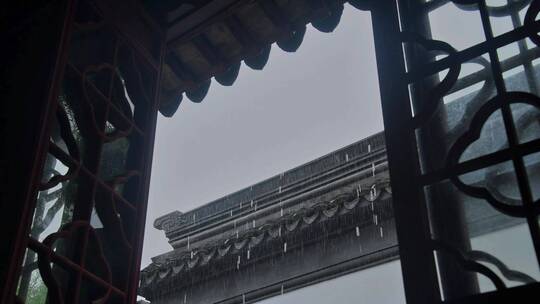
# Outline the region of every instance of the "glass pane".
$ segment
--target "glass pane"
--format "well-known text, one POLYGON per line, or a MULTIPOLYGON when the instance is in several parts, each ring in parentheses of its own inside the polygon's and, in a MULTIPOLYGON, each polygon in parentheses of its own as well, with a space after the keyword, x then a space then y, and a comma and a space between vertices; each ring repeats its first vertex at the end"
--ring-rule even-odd
POLYGON ((450 1, 445 1, 447 3, 430 12, 429 15, 429 22, 433 39, 447 42, 453 47, 458 50, 462 50, 474 45, 485 40, 485 36, 482 27, 480 14, 475 5, 458 5, 450 1), (461 22, 454 22, 459 19, 461 22), (447 26, 451 24, 453 26, 447 26))
MULTIPOLYGON (((464 259, 482 264, 492 271, 496 279, 501 281, 505 286, 510 287, 531 283, 540 280, 540 272, 537 266, 536 257, 526 219, 522 217, 524 213, 513 167, 511 162, 507 162, 462 175, 458 178, 459 182, 444 181, 426 188, 429 200, 431 215, 432 237, 450 247, 437 250, 439 267, 441 263, 451 263, 466 273, 470 270, 463 263, 464 259), (457 223, 463 223, 461 230, 445 231, 445 225, 450 222, 457 223), (464 239, 460 245, 455 245, 454 235, 463 235, 464 239), (447 218, 451 213, 453 218, 447 218)), ((475 278, 479 287, 478 292, 486 292, 496 290, 496 284, 484 273, 476 273, 475 278)), ((441 280, 445 280, 442 273, 441 280)))
POLYGON ((75 198, 77 187, 76 178, 63 179, 54 186, 54 178, 65 177, 69 170, 64 164, 53 156, 49 154, 45 164, 44 175, 44 182, 49 184, 48 189, 41 190, 38 194, 30 236, 41 241, 50 234, 59 230, 62 225, 70 221, 73 215, 73 202, 75 198))
POLYGON ((24 262, 18 284, 16 296, 26 304, 46 304, 54 302, 55 296, 60 294, 61 297, 65 299, 66 295, 62 294, 69 283, 69 273, 61 267, 53 263, 50 263, 50 270, 51 278, 59 288, 50 290, 49 287, 52 281, 45 281, 41 275, 40 270, 38 267, 38 257, 37 253, 29 249, 27 249, 24 262))
POLYGON ((48 290, 45 284, 42 279, 38 269, 35 254, 33 251, 27 251, 25 258, 25 263, 22 270, 20 279, 17 291, 17 297, 25 303, 28 304, 47 304, 47 294, 48 290))
POLYGON ((484 6, 476 4, 463 4, 456 1, 405 1, 411 10, 426 10, 425 19, 419 14, 401 16, 405 29, 407 38, 404 45, 410 79, 409 88, 414 116, 413 122, 421 161, 425 194, 428 205, 431 231, 435 250, 442 297, 448 301, 467 295, 536 282, 539 278, 537 259, 529 228, 536 229, 529 221, 536 216, 522 205, 528 204, 529 188, 535 200, 538 196, 535 153, 523 158, 528 175, 520 173, 521 151, 538 152, 525 144, 538 139, 538 90, 537 47, 533 42, 537 37, 522 38, 516 33, 527 25, 526 16, 530 12, 531 1, 486 0, 484 6), (472 260, 481 274, 471 275, 465 260, 472 260))

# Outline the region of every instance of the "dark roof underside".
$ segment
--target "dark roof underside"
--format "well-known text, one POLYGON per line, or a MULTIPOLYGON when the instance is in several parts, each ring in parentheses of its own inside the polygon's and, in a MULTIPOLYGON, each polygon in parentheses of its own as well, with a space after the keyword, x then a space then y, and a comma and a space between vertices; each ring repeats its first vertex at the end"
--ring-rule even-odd
MULTIPOLYGON (((208 92, 212 76, 220 85, 231 86, 237 78, 242 61, 250 68, 258 70, 262 69, 268 60, 272 45, 275 41, 277 46, 287 52, 295 52, 302 42, 308 22, 321 32, 331 32, 338 26, 344 7, 344 0, 211 0, 202 1, 168 0, 155 5, 153 1, 147 1, 147 7, 166 29, 167 48, 162 80, 160 113, 169 117, 175 113, 184 96, 195 102, 201 102, 208 92)), ((364 8, 366 0, 347 1, 357 8, 364 8)))

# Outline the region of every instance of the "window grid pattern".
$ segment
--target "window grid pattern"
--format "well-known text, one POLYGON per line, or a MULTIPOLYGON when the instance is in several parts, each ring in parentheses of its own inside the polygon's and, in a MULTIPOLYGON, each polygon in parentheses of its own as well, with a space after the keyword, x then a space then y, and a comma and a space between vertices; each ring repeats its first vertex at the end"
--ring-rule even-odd
POLYGON ((536 284, 536 275, 540 262, 539 206, 536 194, 538 181, 534 178, 537 154, 540 150, 539 123, 540 100, 537 94, 538 79, 536 62, 540 40, 537 33, 540 28, 537 18, 540 8, 540 1, 513 1, 455 0, 427 1, 403 0, 397 2, 398 6, 368 2, 368 9, 372 10, 383 107, 396 214, 406 292, 412 294, 412 278, 421 274, 420 268, 427 269, 422 278, 424 286, 433 291, 430 296, 438 301, 455 300, 481 293, 476 282, 476 274, 486 277, 498 291, 514 286, 536 284), (495 213, 512 221, 526 224, 534 258, 530 269, 512 269, 494 253, 471 249, 471 240, 462 206, 471 201, 488 203, 495 213), (475 15, 483 36, 462 48, 451 44, 467 38, 467 32, 453 42, 452 36, 439 35, 431 25, 440 20, 439 10, 447 13, 449 6, 457 18, 475 15), (401 54, 402 67, 396 64, 389 67, 388 47, 401 54), (404 171, 405 166, 394 163, 409 154, 408 160, 417 168, 404 171), (506 17, 512 27, 500 31, 496 24, 506 17), (400 222, 412 224, 410 212, 417 212, 415 227, 400 227, 400 222), (511 191, 496 183, 496 179, 513 182, 511 191), (401 92, 398 100, 391 94, 383 91, 390 86, 401 92), (398 144, 411 154, 392 152, 398 144), (408 204, 411 211, 401 211, 400 202, 408 204), (390 31, 389 21, 393 18, 398 25, 390 31), (398 183, 417 190, 402 191, 398 183), (445 263, 459 270, 446 271, 445 263), (470 64, 476 65, 475 71, 466 70, 470 64), (452 114, 453 108, 459 108, 459 115, 452 114), (400 106, 407 111, 394 113, 400 106), (413 274, 408 265, 420 272, 413 274), (383 27, 386 31, 384 37, 380 34, 383 27), (483 139, 487 132, 492 138, 483 139), (476 142, 480 148, 471 148, 476 142), (389 71, 398 76, 388 76, 389 71), (396 135, 408 139, 396 139, 396 135))
POLYGON ((115 21, 106 16, 90 1, 79 1, 75 13, 64 72, 48 145, 48 154, 43 171, 21 273, 17 290, 17 301, 21 303, 88 303, 129 303, 136 299, 148 184, 149 168, 157 110, 157 91, 159 76, 159 58, 154 58, 115 26, 115 21))

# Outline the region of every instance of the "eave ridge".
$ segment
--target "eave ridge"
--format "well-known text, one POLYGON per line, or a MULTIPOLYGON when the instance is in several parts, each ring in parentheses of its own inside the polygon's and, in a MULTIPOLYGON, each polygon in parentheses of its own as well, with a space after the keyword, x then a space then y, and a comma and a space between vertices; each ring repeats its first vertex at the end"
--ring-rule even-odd
POLYGON ((209 91, 212 76, 220 85, 231 86, 238 76, 242 61, 252 69, 262 70, 268 61, 272 44, 276 43, 278 47, 287 52, 294 52, 301 46, 306 30, 308 22, 319 31, 327 33, 334 31, 340 21, 346 1, 357 9, 368 10, 373 0, 294 0, 290 1, 270 0, 257 0, 253 1, 238 0, 225 2, 220 9, 217 1, 211 1, 206 5, 170 25, 168 34, 168 50, 165 57, 159 111, 168 118, 175 114, 184 96, 196 103, 202 102, 209 91), (205 17, 204 9, 209 10, 209 16, 205 17), (175 33, 179 29, 183 29, 180 33, 175 33))
POLYGON ((164 231, 170 243, 175 235, 189 233, 190 227, 205 227, 208 223, 217 219, 225 220, 224 215, 228 214, 227 220, 242 217, 248 214, 266 209, 277 200, 284 201, 288 200, 299 194, 299 188, 319 186, 344 174, 349 174, 362 170, 362 166, 371 166, 371 173, 380 173, 379 163, 385 159, 384 132, 380 132, 375 134, 313 160, 227 195, 191 210, 184 212, 174 211, 157 218, 154 223, 154 227, 164 231))
POLYGON ((258 227, 250 229, 234 237, 225 237, 202 247, 183 250, 178 252, 172 257, 161 263, 155 261, 141 271, 141 287, 150 286, 168 278, 174 277, 180 273, 193 270, 198 267, 207 265, 230 254, 237 253, 247 248, 253 248, 267 241, 283 237, 304 227, 323 222, 329 219, 338 217, 349 213, 363 202, 372 203, 381 199, 383 192, 391 194, 389 178, 385 178, 375 182, 368 189, 357 189, 341 194, 330 200, 320 202, 309 207, 305 207, 292 214, 282 216, 276 220, 269 220, 258 227))

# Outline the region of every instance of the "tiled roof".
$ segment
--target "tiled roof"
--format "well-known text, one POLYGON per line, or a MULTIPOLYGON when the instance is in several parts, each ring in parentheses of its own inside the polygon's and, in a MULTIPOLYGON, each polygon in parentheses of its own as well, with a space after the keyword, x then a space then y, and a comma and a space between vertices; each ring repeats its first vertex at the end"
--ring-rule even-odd
MULTIPOLYGON (((172 252, 165 258, 154 259, 153 263, 143 270, 141 274, 141 284, 142 288, 158 283, 163 280, 211 263, 218 261, 226 256, 257 247, 265 242, 285 237, 290 233, 303 229, 311 225, 317 224, 343 216, 358 208, 373 209, 373 203, 391 194, 388 177, 379 180, 370 187, 363 189, 357 189, 340 195, 331 200, 321 202, 301 209, 292 214, 280 217, 276 220, 266 222, 258 227, 247 230, 233 238, 225 237, 203 247, 177 250, 172 252)), ((368 222, 372 221, 370 216, 368 222)), ((364 213, 371 214, 369 211, 364 213)))
POLYGON ((207 227, 209 221, 213 223, 224 220, 229 221, 245 214, 250 214, 254 211, 261 210, 280 201, 285 202, 289 199, 297 197, 301 193, 313 188, 319 188, 330 180, 362 170, 366 167, 377 165, 386 160, 384 133, 380 132, 309 162, 257 183, 191 210, 184 213, 177 211, 170 213, 156 219, 153 227, 164 231, 171 244, 178 238, 185 234, 191 234, 200 227, 207 227))
POLYGON ((213 78, 222 85, 228 86, 233 84, 238 75, 242 63, 253 69, 260 70, 266 65, 273 43, 286 52, 295 52, 302 43, 307 24, 311 23, 313 27, 322 32, 332 32, 339 23, 344 7, 344 3, 348 2, 355 7, 365 10, 367 0, 346 1, 342 0, 260 0, 178 1, 170 0, 157 13, 157 18, 165 23, 168 49, 165 59, 162 84, 160 112, 166 116, 173 116, 184 96, 194 102, 201 102, 207 94, 213 78))

